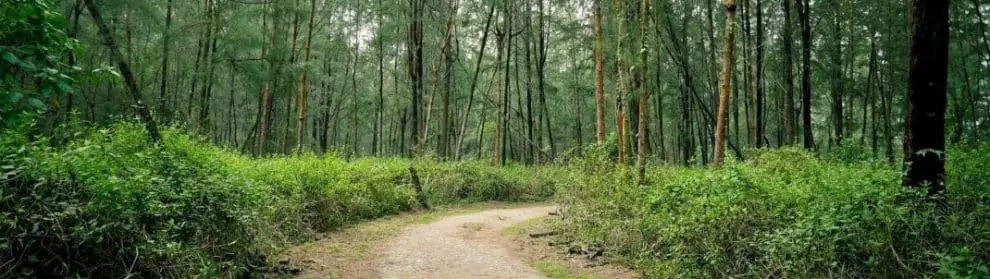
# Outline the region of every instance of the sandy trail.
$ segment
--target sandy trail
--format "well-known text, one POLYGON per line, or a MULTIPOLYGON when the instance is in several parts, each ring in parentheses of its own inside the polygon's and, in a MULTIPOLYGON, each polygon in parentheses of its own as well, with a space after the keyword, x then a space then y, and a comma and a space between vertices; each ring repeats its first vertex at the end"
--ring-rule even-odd
POLYGON ((480 278, 546 278, 518 258, 513 256, 503 238, 499 237, 499 232, 512 225, 534 218, 545 216, 556 207, 548 206, 513 209, 500 209, 444 218, 432 223, 407 227, 387 245, 387 251, 382 261, 379 275, 385 278, 397 278, 408 279, 423 278, 438 279, 449 278, 453 279, 480 278))

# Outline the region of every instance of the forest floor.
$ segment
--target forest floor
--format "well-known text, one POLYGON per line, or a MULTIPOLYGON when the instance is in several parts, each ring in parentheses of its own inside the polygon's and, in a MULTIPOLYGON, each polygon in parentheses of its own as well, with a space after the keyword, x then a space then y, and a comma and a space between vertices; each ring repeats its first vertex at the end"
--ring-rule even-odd
POLYGON ((548 245, 549 238, 530 238, 527 232, 549 230, 548 213, 556 210, 553 206, 534 204, 483 203, 394 216, 358 224, 340 231, 327 234, 312 242, 295 247, 282 255, 280 263, 298 268, 300 278, 543 278, 636 278, 630 270, 612 266, 582 264, 584 257, 573 257, 555 247, 548 245))

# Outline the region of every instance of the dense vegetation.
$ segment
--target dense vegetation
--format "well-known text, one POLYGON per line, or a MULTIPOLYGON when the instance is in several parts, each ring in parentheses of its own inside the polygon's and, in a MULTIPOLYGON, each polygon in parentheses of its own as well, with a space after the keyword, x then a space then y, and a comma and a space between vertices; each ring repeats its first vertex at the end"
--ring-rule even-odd
POLYGON ((732 162, 720 169, 695 169, 669 166, 649 169, 647 185, 634 184, 630 170, 612 168, 601 158, 571 163, 572 174, 568 182, 561 182, 557 197, 568 213, 560 227, 573 240, 602 247, 638 267, 650 278, 722 278, 737 277, 776 278, 918 278, 922 277, 985 278, 990 275, 990 227, 984 222, 990 215, 990 174, 981 170, 990 162, 986 148, 973 150, 952 150, 948 178, 952 193, 946 214, 940 218, 933 205, 924 201, 925 193, 904 188, 898 178, 900 170, 856 149, 847 149, 827 159, 817 159, 812 154, 796 149, 763 152, 746 162, 732 162))
POLYGON ((130 276, 183 278, 190 277, 215 277, 262 272, 272 260, 265 257, 292 243, 309 240, 315 232, 331 231, 351 221, 373 218, 419 208, 408 169, 413 164, 418 170, 430 205, 486 201, 543 201, 554 194, 553 181, 540 180, 539 171, 518 167, 496 168, 475 162, 445 163, 429 159, 370 158, 347 161, 334 154, 253 159, 209 144, 204 139, 166 128, 161 145, 151 144, 141 125, 126 121, 104 128, 71 128, 70 138, 29 140, 18 130, 9 130, 0 136, 0 166, 3 170, 0 203, 0 278, 55 277, 117 278, 130 276))
POLYGON ((987 136, 990 41, 983 15, 990 11, 986 1, 893 0, 859 1, 766 0, 647 1, 326 0, 4 0, 0 8, 0 277, 251 277, 270 269, 271 253, 349 223, 433 205, 486 201, 539 201, 553 198, 564 207, 563 237, 602 247, 652 277, 832 277, 990 277, 990 180, 987 136))

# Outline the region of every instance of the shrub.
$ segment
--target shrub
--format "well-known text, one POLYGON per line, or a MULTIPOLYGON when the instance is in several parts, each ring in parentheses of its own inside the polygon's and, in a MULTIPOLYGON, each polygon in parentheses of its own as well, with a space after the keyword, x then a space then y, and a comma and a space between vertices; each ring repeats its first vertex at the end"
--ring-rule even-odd
POLYGON ((206 140, 186 134, 175 128, 165 128, 162 145, 152 145, 139 123, 124 122, 102 129, 70 127, 60 129, 57 146, 46 139, 31 141, 20 132, 9 130, 0 135, 0 245, 0 277, 227 277, 256 274, 268 263, 265 256, 291 244, 311 239, 312 233, 336 230, 346 223, 417 209, 414 191, 410 185, 408 166, 419 167, 427 196, 433 205, 494 200, 511 201, 541 200, 553 196, 553 183, 519 167, 500 169, 476 162, 450 163, 427 159, 367 158, 348 162, 332 154, 321 156, 310 154, 255 159, 208 144, 206 140))
POLYGON ((826 162, 796 148, 763 152, 747 163, 731 163, 722 168, 705 170, 661 167, 649 169, 647 186, 633 185, 622 168, 604 175, 582 176, 577 170, 586 169, 582 162, 572 163, 569 186, 559 187, 558 198, 568 213, 561 228, 567 236, 579 241, 598 244, 638 266, 650 277, 671 278, 747 277, 812 278, 906 277, 980 275, 987 267, 990 226, 980 221, 988 219, 988 175, 979 168, 990 162, 985 151, 954 151, 949 163, 950 205, 944 221, 940 222, 930 204, 923 201, 923 194, 900 187, 899 169, 871 160, 843 158, 826 162))

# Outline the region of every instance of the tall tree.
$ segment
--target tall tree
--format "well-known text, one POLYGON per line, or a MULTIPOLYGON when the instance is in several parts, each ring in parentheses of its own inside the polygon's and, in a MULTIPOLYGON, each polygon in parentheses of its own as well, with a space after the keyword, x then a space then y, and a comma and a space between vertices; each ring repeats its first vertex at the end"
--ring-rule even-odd
POLYGON ((594 0, 594 24, 595 28, 594 33, 595 39, 595 87, 596 109, 596 132, 598 144, 603 144, 606 138, 605 117, 604 79, 604 75, 603 70, 604 66, 603 59, 604 54, 603 37, 602 15, 601 0, 594 0))
POLYGON ((727 120, 728 120, 728 108, 732 77, 732 72, 734 57, 734 30, 736 10, 735 0, 723 0, 722 3, 726 11, 725 50, 724 48, 722 74, 720 84, 720 90, 718 108, 717 112, 714 154, 714 164, 719 167, 724 161, 727 120))
POLYGON ((423 87, 424 83, 423 78, 424 67, 423 62, 423 18, 424 0, 410 0, 410 20, 408 34, 407 50, 408 54, 408 64, 410 80, 412 105, 411 103, 411 126, 410 141, 412 145, 411 150, 411 154, 420 154, 422 151, 424 139, 421 135, 421 121, 420 117, 422 105, 423 87))
POLYGON ((459 160, 461 157, 462 146, 466 131, 469 118, 474 100, 475 93, 479 79, 482 64, 489 35, 489 32, 495 11, 495 5, 490 5, 485 26, 481 40, 476 62, 475 69, 469 91, 468 103, 464 113, 461 118, 462 120, 455 144, 455 160, 459 160))
POLYGON ((639 91, 637 124, 637 163, 636 161, 638 179, 639 183, 645 184, 647 137, 648 133, 647 129, 648 125, 648 105, 649 101, 647 80, 648 64, 647 37, 648 23, 647 21, 650 7, 649 0, 642 0, 642 5, 639 14, 639 27, 640 31, 639 35, 640 45, 640 58, 637 76, 639 91))
POLYGON ((104 44, 109 50, 112 58, 116 63, 119 71, 124 79, 126 90, 133 100, 141 118, 145 123, 146 129, 152 141, 156 143, 161 142, 161 136, 156 123, 145 103, 142 96, 133 73, 128 63, 121 53, 111 31, 104 22, 98 9, 93 0, 84 0, 87 8, 93 20, 97 27, 104 44))
POLYGON ((949 1, 935 0, 914 0, 911 21, 910 59, 907 90, 908 110, 906 116, 905 144, 906 148, 904 185, 911 187, 928 187, 928 196, 945 206, 945 116, 947 100, 948 53, 949 43, 949 1))
POLYGON ((780 118, 783 126, 782 145, 789 145, 793 144, 796 137, 796 110, 794 106, 794 95, 792 51, 792 24, 790 7, 793 0, 781 0, 784 17, 782 41, 783 51, 784 83, 784 97, 782 102, 784 103, 782 114, 780 118))
POLYGON ((159 106, 158 111, 159 115, 159 119, 163 119, 167 115, 166 111, 168 107, 167 97, 168 95, 168 74, 169 72, 168 67, 171 43, 171 31, 173 8, 173 0, 168 0, 166 6, 166 14, 165 25, 163 33, 162 48, 161 73, 159 99, 159 106))
POLYGON ((812 98, 811 59, 812 39, 810 17, 811 7, 810 0, 797 0, 799 3, 799 15, 801 26, 801 33, 803 50, 802 55, 802 89, 803 93, 802 98, 803 140, 805 149, 813 149, 815 145, 813 134, 812 111, 812 98))
POLYGON ((304 131, 306 126, 307 114, 308 88, 307 89, 308 66, 310 59, 314 22, 314 17, 316 9, 316 0, 310 0, 310 10, 308 26, 308 31, 306 43, 304 51, 304 68, 301 74, 299 84, 299 112, 297 132, 297 147, 295 147, 301 151, 304 147, 305 141, 304 131))

